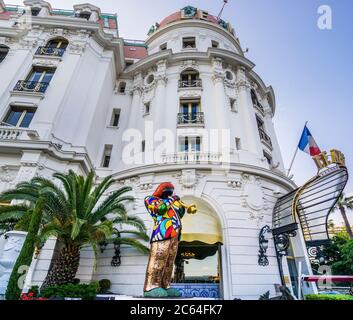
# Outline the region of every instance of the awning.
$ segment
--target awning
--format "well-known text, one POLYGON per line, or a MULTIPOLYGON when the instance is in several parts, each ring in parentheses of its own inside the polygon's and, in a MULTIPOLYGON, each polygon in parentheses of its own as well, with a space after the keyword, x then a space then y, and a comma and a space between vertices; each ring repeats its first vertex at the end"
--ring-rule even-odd
POLYGON ((321 171, 301 187, 278 199, 273 212, 273 235, 296 231, 298 221, 302 228, 305 240, 308 246, 313 246, 322 244, 329 240, 329 236, 327 228, 327 222, 329 214, 340 196, 348 180, 348 173, 345 166, 334 164, 321 171))

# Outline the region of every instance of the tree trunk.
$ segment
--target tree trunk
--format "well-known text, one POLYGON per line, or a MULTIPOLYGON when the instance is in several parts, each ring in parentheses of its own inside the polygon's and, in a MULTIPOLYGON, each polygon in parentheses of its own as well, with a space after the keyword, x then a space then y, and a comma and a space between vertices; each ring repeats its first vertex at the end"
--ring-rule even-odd
POLYGON ((349 236, 352 240, 353 237, 353 234, 348 218, 346 214, 345 209, 342 205, 339 205, 339 209, 343 218, 347 232, 349 236))
POLYGON ((54 262, 54 263, 41 287, 42 289, 49 286, 62 285, 66 284, 73 283, 77 272, 79 267, 80 255, 80 247, 75 245, 65 245, 60 251, 58 258, 54 262))

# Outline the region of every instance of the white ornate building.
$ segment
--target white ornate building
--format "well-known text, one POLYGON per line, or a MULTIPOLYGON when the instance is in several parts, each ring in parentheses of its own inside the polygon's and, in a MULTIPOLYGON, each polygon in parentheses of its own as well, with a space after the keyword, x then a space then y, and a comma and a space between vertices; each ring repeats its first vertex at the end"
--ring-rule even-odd
MULTIPOLYGON (((271 226, 273 209, 277 199, 296 187, 286 175, 272 120, 277 105, 272 87, 266 86, 254 69, 254 64, 245 57, 239 41, 231 25, 201 10, 189 6, 169 16, 151 28, 145 42, 125 40, 118 34, 117 15, 101 13, 100 9, 90 4, 76 5, 72 11, 54 10, 48 2, 40 0, 24 0, 25 9, 6 5, 0 1, 0 192, 37 175, 49 177, 56 171, 64 172, 72 169, 81 174, 94 170, 99 179, 111 174, 118 180, 115 189, 125 185, 132 186, 136 202, 129 212, 143 218, 151 228, 152 222, 142 202, 161 182, 170 181, 176 185, 176 193, 200 208, 197 215, 184 217, 184 232, 177 263, 181 276, 175 277, 176 285, 186 290, 191 288, 202 294, 215 294, 227 299, 256 299, 268 290, 275 294, 275 285, 282 283, 272 238, 267 251, 269 266, 259 266, 258 261, 260 230, 266 225, 271 226), (158 147, 164 140, 168 148, 158 147)), ((83 251, 78 277, 83 281, 111 279, 113 293, 135 295, 142 293, 147 258, 133 249, 121 248, 121 267, 111 267, 114 248, 109 247, 99 256, 97 270, 93 268, 93 255, 89 249, 83 251)), ((306 273, 311 272, 302 235, 300 231, 292 240, 291 256, 283 259, 283 279, 290 288, 296 281, 296 263, 301 260, 306 273)), ((46 275, 56 248, 55 240, 50 240, 32 264, 26 283, 40 284, 46 275)))

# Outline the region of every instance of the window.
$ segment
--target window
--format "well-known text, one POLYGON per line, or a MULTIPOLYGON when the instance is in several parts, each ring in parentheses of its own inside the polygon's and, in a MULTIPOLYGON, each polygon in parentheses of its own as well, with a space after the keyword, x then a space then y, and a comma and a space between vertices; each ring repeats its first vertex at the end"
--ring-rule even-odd
POLYGON ((207 20, 208 18, 208 13, 209 12, 200 10, 199 17, 200 15, 200 19, 202 19, 207 20))
POLYGON ((78 14, 78 17, 81 18, 88 20, 90 19, 91 15, 91 13, 87 12, 82 12, 78 14))
POLYGON ((230 71, 226 71, 226 79, 230 81, 232 81, 234 78, 234 76, 232 72, 230 71))
POLYGON ((200 103, 200 99, 196 99, 198 100, 181 100, 180 105, 180 119, 179 123, 185 124, 190 123, 196 123, 198 122, 201 108, 200 103))
POLYGON ((3 120, 4 123, 13 127, 28 128, 32 120, 35 113, 35 109, 33 108, 19 107, 11 106, 10 110, 6 116, 3 120))
POLYGON ((268 153, 264 152, 263 153, 263 154, 265 158, 266 159, 268 164, 269 164, 271 167, 273 163, 272 158, 268 153))
POLYGON ((235 111, 236 113, 237 109, 236 99, 232 98, 230 98, 230 105, 231 111, 235 111))
POLYGON ((55 71, 55 69, 50 69, 39 67, 34 67, 32 71, 27 78, 27 81, 32 82, 39 82, 50 83, 55 71))
POLYGON ((38 16, 41 10, 41 8, 31 8, 31 15, 34 16, 38 16))
POLYGON ((199 73, 197 70, 191 69, 185 69, 181 74, 181 80, 183 85, 186 86, 195 86, 197 85, 197 81, 200 80, 199 73))
POLYGON ((112 145, 105 145, 104 150, 102 163, 102 167, 107 168, 109 167, 111 158, 112 149, 112 145))
POLYGON ((141 143, 141 148, 142 152, 145 152, 145 141, 144 139, 141 143))
POLYGON ((219 47, 219 43, 216 41, 212 40, 212 48, 218 48, 219 47))
POLYGON ((0 45, 0 63, 5 59, 8 54, 9 50, 9 47, 8 47, 4 45, 0 45))
POLYGON ((241 150, 241 142, 240 138, 236 137, 235 140, 236 151, 237 150, 241 150))
POLYGON ((154 80, 154 76, 155 75, 151 74, 147 76, 145 82, 146 80, 146 84, 152 84, 152 83, 154 80))
POLYGON ((183 48, 185 49, 192 48, 196 48, 196 38, 194 37, 185 37, 187 38, 183 38, 183 48))
POLYGON ((119 87, 118 92, 122 94, 124 94, 126 89, 126 82, 121 82, 119 85, 119 87))
POLYGON ((120 109, 113 109, 112 118, 111 116, 110 126, 113 127, 118 127, 120 118, 120 109))
POLYGON ((68 45, 68 41, 66 39, 60 38, 56 38, 51 40, 47 43, 46 48, 59 49, 66 49, 68 45))
POLYGON ((180 140, 179 148, 180 152, 200 152, 201 150, 201 137, 182 137, 180 140))
POLYGON ((264 124, 264 123, 257 115, 256 117, 257 125, 259 130, 264 131, 265 131, 264 124))
POLYGON ((164 51, 167 50, 167 43, 165 43, 160 46, 160 51, 164 51))
POLYGON ((150 112, 150 102, 148 102, 144 104, 144 114, 149 114, 150 112))

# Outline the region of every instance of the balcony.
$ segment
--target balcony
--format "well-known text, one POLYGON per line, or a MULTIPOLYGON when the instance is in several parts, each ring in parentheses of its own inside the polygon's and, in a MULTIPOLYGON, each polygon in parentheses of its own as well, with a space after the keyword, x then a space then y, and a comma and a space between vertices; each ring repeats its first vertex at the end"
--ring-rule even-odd
POLYGON ((178 126, 203 126, 204 124, 204 113, 202 112, 198 112, 196 113, 178 113, 178 126))
POLYGON ((198 80, 179 80, 179 89, 185 89, 194 88, 198 88, 198 89, 202 88, 202 80, 200 79, 196 79, 198 80))
POLYGON ((37 52, 36 50, 35 55, 41 55, 57 57, 62 57, 65 51, 65 49, 64 48, 60 48, 46 47, 40 46, 42 47, 38 47, 37 52))
POLYGON ((263 143, 269 148, 272 150, 273 149, 272 142, 271 138, 269 137, 263 129, 259 129, 259 133, 262 144, 263 143))
POLYGON ((214 153, 198 152, 194 151, 196 152, 180 152, 172 154, 166 154, 162 155, 162 163, 168 164, 172 164, 178 163, 176 164, 195 163, 216 163, 218 164, 222 162, 221 160, 222 154, 218 153, 214 153))
POLYGON ((0 141, 3 140, 29 140, 28 138, 32 139, 34 138, 38 138, 39 136, 37 131, 26 128, 17 128, 3 122, 0 122, 0 141))
POLYGON ((23 80, 19 80, 21 81, 18 81, 14 88, 14 91, 28 92, 35 93, 45 93, 49 84, 50 83, 45 82, 29 81, 23 80))
POLYGON ((264 107, 258 102, 253 104, 254 108, 258 110, 263 116, 265 113, 264 107))

